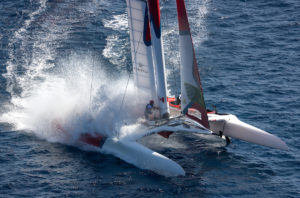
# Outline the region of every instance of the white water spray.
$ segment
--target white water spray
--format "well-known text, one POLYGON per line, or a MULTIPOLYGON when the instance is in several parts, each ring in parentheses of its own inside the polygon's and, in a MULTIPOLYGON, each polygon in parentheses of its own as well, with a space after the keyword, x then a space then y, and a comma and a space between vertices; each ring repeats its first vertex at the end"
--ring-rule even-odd
POLYGON ((50 141, 66 142, 66 143, 75 141, 81 133, 100 133, 110 137, 117 136, 124 122, 129 123, 133 121, 135 111, 139 111, 143 112, 143 109, 136 109, 134 91, 132 82, 129 82, 124 100, 123 106, 121 107, 121 100, 125 91, 126 78, 121 78, 118 80, 106 78, 107 75, 98 68, 94 72, 93 88, 91 94, 90 92, 91 74, 92 64, 99 65, 98 63, 92 63, 92 56, 75 55, 67 60, 60 61, 60 70, 57 75, 52 74, 47 76, 45 81, 35 86, 36 88, 28 92, 27 96, 15 98, 12 102, 11 110, 1 116, 1 120, 8 122, 13 123, 18 130, 24 130, 31 131, 37 135, 50 141), (60 134, 53 125, 57 121, 68 134, 60 134), (90 95, 92 99, 90 104, 90 95))

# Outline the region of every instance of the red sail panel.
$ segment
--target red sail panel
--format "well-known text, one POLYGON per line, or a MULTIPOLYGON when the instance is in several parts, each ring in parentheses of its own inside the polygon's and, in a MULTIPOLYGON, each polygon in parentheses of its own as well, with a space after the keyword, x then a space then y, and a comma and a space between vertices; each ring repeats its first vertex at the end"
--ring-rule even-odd
POLYGON ((161 34, 160 23, 160 13, 159 0, 148 0, 149 11, 150 15, 150 20, 152 20, 154 24, 154 30, 157 38, 160 38, 161 34))
POLYGON ((151 40, 150 25, 150 21, 148 15, 148 7, 146 6, 145 10, 144 25, 144 31, 143 36, 144 42, 146 46, 150 46, 151 44, 151 40))
POLYGON ((186 32, 186 31, 190 32, 189 24, 187 15, 185 5, 184 0, 176 0, 177 8, 178 19, 179 27, 179 31, 183 31, 186 32))

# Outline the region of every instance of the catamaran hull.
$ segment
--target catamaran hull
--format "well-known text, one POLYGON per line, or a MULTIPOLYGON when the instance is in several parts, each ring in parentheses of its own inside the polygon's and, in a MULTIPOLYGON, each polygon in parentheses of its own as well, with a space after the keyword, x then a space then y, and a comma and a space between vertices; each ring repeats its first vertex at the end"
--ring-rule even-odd
POLYGON ((158 153, 153 151, 146 147, 136 142, 129 141, 125 141, 109 138, 107 138, 101 149, 102 152, 116 156, 123 160, 140 168, 153 171, 161 175, 168 176, 176 176, 185 175, 185 172, 181 166, 175 162, 168 158, 158 153))
POLYGON ((256 144, 257 144, 269 147, 283 150, 287 150, 288 148, 286 144, 279 138, 267 132, 250 125, 239 120, 236 116, 229 114, 224 115, 212 114, 208 114, 209 118, 210 129, 215 133, 215 134, 223 136, 222 135, 242 140, 256 144))
MULTIPOLYGON (((252 143, 260 145, 284 150, 288 149, 287 145, 278 137, 260 129, 239 120, 235 115, 229 114, 225 114, 207 113, 208 117, 210 129, 215 135, 225 136, 242 140, 252 143)), ((180 111, 179 107, 170 103, 172 115, 179 115, 180 111)), ((189 109, 190 112, 194 111, 193 109, 189 109)), ((169 102, 173 100, 172 97, 169 102)))

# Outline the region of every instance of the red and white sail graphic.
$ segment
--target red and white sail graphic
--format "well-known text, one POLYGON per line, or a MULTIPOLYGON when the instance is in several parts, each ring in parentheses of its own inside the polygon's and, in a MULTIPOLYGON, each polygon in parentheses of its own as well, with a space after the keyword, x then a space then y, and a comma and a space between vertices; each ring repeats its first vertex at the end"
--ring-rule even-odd
POLYGON ((208 120, 204 98, 200 78, 192 40, 188 19, 185 6, 184 0, 176 0, 179 28, 179 41, 180 57, 181 69, 180 67, 181 75, 181 107, 182 113, 193 119, 197 121, 207 128, 209 128, 208 120))

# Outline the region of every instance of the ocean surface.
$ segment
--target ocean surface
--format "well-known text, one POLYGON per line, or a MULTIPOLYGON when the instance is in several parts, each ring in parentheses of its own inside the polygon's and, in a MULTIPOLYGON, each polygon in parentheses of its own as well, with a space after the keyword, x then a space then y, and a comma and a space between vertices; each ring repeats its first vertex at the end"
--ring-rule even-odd
MULTIPOLYGON (((233 139, 229 146, 225 146, 225 142, 214 136, 174 135, 167 139, 154 135, 145 139, 141 143, 179 163, 186 172, 186 176, 174 177, 165 177, 147 170, 140 169, 114 156, 85 148, 74 143, 81 132, 100 131, 109 136, 127 135, 119 130, 136 100, 132 95, 132 70, 126 4, 125 0, 1 0, 0 5, 0 185, 0 197, 169 197, 300 197, 300 14, 300 0, 226 0, 185 0, 207 106, 215 105, 218 111, 235 114, 243 121, 267 131, 281 138, 289 147, 288 151, 275 150, 233 139), (71 135, 61 134, 50 127, 57 120, 65 125, 71 135)), ((164 0, 160 2, 169 95, 177 95, 180 89, 179 76, 178 30, 175 1, 164 0)))

